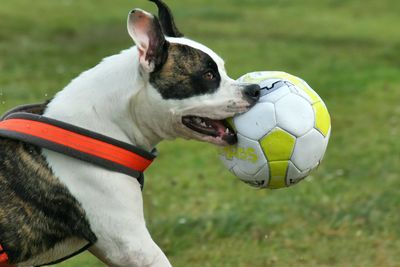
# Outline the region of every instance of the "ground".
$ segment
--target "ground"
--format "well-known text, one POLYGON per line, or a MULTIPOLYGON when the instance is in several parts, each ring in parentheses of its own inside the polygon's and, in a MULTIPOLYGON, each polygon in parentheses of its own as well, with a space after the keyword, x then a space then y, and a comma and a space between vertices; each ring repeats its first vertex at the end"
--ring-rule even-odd
MULTIPOLYGON (((281 70, 302 77, 318 92, 325 101, 332 115, 333 132, 327 154, 321 167, 306 180, 292 188, 280 190, 254 190, 234 177, 218 161, 215 146, 181 140, 159 144, 160 155, 146 175, 145 208, 148 225, 155 240, 167 254, 174 266, 208 267, 325 266, 400 266, 400 215, 399 211, 400 135, 400 37, 398 33, 400 2, 395 0, 350 0, 346 1, 290 0, 193 0, 189 1, 169 1, 182 32, 214 49, 225 59, 229 74, 235 78, 246 72, 261 70, 281 70)), ((101 58, 133 45, 126 32, 126 15, 131 8, 140 7, 155 12, 154 6, 143 0, 97 1, 49 0, 33 1, 23 0, 7 0, 0 5, 0 110, 4 111, 16 105, 41 101, 50 98, 76 75, 99 62, 101 58)), ((57 266, 95 267, 103 265, 87 253, 57 266)))

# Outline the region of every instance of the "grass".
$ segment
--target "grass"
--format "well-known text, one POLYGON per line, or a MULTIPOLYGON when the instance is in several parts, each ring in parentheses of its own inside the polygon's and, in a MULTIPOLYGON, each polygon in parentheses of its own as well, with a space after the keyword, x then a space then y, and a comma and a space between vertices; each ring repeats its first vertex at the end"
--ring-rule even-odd
MULTIPOLYGON (((165 142, 159 145, 160 156, 148 172, 144 194, 147 222, 153 237, 169 257, 174 266, 206 267, 327 266, 400 266, 399 188, 400 158, 400 109, 398 103, 400 96, 400 37, 398 33, 400 1, 391 0, 305 1, 285 0, 195 0, 188 2, 169 1, 182 31, 188 36, 204 43, 215 50, 225 59, 230 75, 235 78, 244 73, 256 70, 283 70, 302 77, 316 89, 328 105, 333 119, 333 134, 324 163, 312 176, 295 187, 277 191, 255 190, 240 182, 229 174, 218 161, 214 146, 180 140, 173 142, 165 142)), ((63 0, 43 0, 32 3, 26 0, 2 1, 0 9, 0 110, 4 111, 18 104, 40 101, 51 97, 80 72, 98 63, 100 59, 133 45, 125 30, 125 15, 133 6, 156 11, 147 1, 63 0)), ((104 266, 90 255, 84 254, 57 266, 104 266)))

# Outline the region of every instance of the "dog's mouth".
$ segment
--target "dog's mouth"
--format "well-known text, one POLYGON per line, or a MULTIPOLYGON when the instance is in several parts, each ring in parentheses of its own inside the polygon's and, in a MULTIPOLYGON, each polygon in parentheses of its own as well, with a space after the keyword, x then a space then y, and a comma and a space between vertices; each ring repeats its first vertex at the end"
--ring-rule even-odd
POLYGON ((182 122, 185 126, 194 131, 203 135, 219 140, 225 141, 227 144, 232 145, 237 143, 237 137, 234 131, 231 127, 226 120, 214 120, 209 118, 194 116, 182 116, 182 122))

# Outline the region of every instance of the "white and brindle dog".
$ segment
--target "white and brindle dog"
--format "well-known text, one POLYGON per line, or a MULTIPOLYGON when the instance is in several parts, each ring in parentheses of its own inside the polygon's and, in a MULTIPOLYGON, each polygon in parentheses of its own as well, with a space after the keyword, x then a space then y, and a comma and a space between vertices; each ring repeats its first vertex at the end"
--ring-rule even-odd
MULTIPOLYGON (((222 121, 227 118, 247 111, 259 98, 259 85, 240 84, 227 76, 224 66, 224 61, 215 53, 204 45, 183 37, 176 27, 170 9, 160 0, 150 0, 156 3, 159 9, 159 18, 139 9, 132 10, 128 17, 128 31, 137 46, 105 59, 101 63, 77 77, 48 103, 44 112, 45 116, 78 126, 151 151, 160 141, 179 137, 204 141, 218 145, 235 144, 236 136, 222 121)), ((0 243, 8 253, 9 262, 18 266, 36 266, 51 262, 71 254, 83 247, 89 241, 95 244, 88 250, 109 266, 162 267, 172 266, 167 258, 152 239, 146 227, 143 211, 143 202, 140 184, 130 176, 105 169, 55 152, 19 142, 0 138, 0 243)))

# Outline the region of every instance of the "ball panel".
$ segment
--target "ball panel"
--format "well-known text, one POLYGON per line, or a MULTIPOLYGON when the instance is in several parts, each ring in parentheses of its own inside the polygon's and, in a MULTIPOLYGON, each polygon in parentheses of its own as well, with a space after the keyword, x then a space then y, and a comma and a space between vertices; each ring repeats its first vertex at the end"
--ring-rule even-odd
POLYGON ((318 102, 313 105, 313 107, 315 114, 315 127, 325 136, 327 136, 331 126, 331 121, 330 116, 326 107, 322 102, 318 102))
POLYGON ((314 112, 310 104, 300 96, 291 93, 280 100, 275 104, 277 122, 280 127, 298 137, 303 135, 309 131, 314 127, 314 112))
POLYGON ((295 76, 288 74, 282 76, 282 78, 287 80, 294 84, 294 85, 298 87, 306 93, 310 99, 312 104, 320 101, 321 100, 319 96, 311 88, 305 81, 295 76))
POLYGON ((242 135, 249 138, 254 140, 258 140, 275 127, 276 123, 275 112, 275 108, 273 104, 269 103, 257 103, 251 110, 234 118, 234 122, 236 130, 242 135))
POLYGON ((238 145, 231 146, 227 146, 220 149, 220 157, 224 163, 227 168, 231 169, 232 167, 236 167, 240 169, 247 175, 253 176, 257 174, 262 167, 268 163, 261 148, 258 142, 245 137, 240 134, 237 134, 238 140, 238 145))
POLYGON ((320 102, 319 101, 321 100, 319 96, 311 89, 306 86, 307 85, 302 84, 302 86, 299 86, 309 97, 311 100, 312 105, 314 103, 320 102))
POLYGON ((328 133, 324 140, 323 155, 320 161, 320 164, 322 160, 323 160, 328 146, 331 133, 331 129, 329 129, 328 133))
POLYGON ((272 100, 275 100, 270 97, 263 97, 271 93, 278 90, 283 87, 289 87, 287 83, 285 81, 278 79, 269 79, 259 83, 259 85, 261 88, 260 94, 260 98, 259 102, 276 102, 276 100, 274 101, 272 100), (267 99, 271 98, 270 99, 270 100, 267 99))
POLYGON ((267 88, 271 90, 271 89, 275 88, 279 88, 280 86, 281 85, 277 82, 281 81, 281 79, 266 79, 257 82, 261 88, 267 88))
POLYGON ((269 180, 270 172, 268 163, 266 161, 266 163, 254 177, 254 180, 261 181, 263 181, 264 182, 264 186, 267 186, 269 180))
POLYGON ((250 175, 245 173, 239 168, 236 166, 234 166, 230 171, 236 176, 240 178, 243 182, 250 184, 251 183, 247 183, 253 181, 253 176, 250 175))
POLYGON ((294 164, 300 171, 304 171, 316 167, 324 155, 325 139, 322 134, 315 129, 313 129, 303 136, 297 139, 293 154, 291 160, 294 164))
POLYGON ((260 140, 260 144, 263 150, 268 161, 274 161, 289 160, 292 154, 296 141, 295 137, 291 135, 283 130, 278 128, 276 128, 260 140))
POLYGON ((234 157, 233 156, 233 150, 231 146, 225 146, 227 147, 218 148, 219 157, 220 159, 223 163, 226 168, 230 170, 236 165, 236 161, 234 157))
POLYGON ((254 178, 256 177, 253 176, 243 172, 242 169, 236 166, 230 171, 238 177, 240 177, 242 181, 254 187, 261 188, 266 186, 267 181, 267 177, 264 178, 259 180, 254 178))
POLYGON ((261 147, 258 142, 245 137, 238 133, 238 141, 242 146, 237 147, 237 156, 239 160, 237 162, 237 167, 242 169, 245 172, 250 175, 255 175, 263 166, 267 164, 267 161, 265 157, 261 147))
POLYGON ((286 184, 290 186, 296 184, 306 177, 307 177, 310 172, 310 170, 303 171, 303 172, 298 169, 292 162, 289 162, 288 166, 288 170, 286 180, 286 184))
POLYGON ((270 178, 268 184, 268 188, 275 189, 286 187, 286 177, 289 161, 272 161, 274 162, 269 162, 270 176, 270 178))
POLYGON ((266 102, 275 103, 287 95, 291 93, 290 89, 289 88, 286 84, 281 85, 283 86, 281 86, 276 90, 269 93, 263 96, 261 96, 259 102, 266 102))
POLYGON ((253 181, 254 176, 246 173, 242 171, 242 169, 237 166, 234 166, 231 170, 235 175, 241 178, 241 180, 246 181, 253 181))
POLYGON ((303 98, 308 102, 311 104, 315 103, 315 99, 314 101, 305 91, 294 85, 293 84, 290 88, 292 92, 293 93, 298 95, 303 98))

